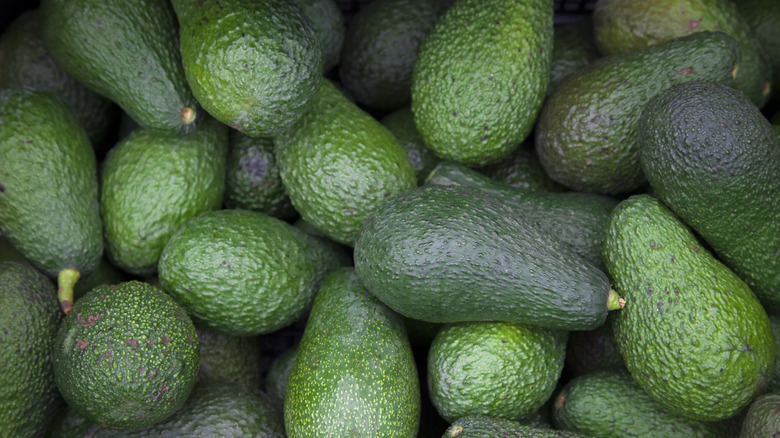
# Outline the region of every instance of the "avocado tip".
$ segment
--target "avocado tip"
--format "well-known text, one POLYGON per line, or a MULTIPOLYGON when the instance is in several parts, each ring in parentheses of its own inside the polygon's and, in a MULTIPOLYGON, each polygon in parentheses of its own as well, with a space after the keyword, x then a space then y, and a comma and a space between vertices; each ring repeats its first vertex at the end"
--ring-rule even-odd
POLYGON ((196 113, 195 110, 189 107, 183 107, 180 113, 180 117, 182 121, 186 124, 190 124, 195 121, 196 117, 196 113))

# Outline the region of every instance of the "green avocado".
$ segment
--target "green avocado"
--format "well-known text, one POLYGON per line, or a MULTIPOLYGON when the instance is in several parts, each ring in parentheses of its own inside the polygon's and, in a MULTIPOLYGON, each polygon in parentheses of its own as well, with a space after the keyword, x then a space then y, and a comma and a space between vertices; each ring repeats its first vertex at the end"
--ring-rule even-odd
POLYGON ((442 436, 442 438, 521 438, 592 438, 592 437, 566 430, 556 430, 526 425, 518 421, 486 416, 474 415, 476 416, 466 416, 455 421, 450 425, 442 436))
POLYGON ((743 421, 742 428, 738 438, 754 438, 775 437, 780 435, 780 417, 776 416, 780 409, 780 394, 776 393, 769 393, 756 398, 751 404, 743 421))
POLYGON ((226 335, 196 326, 200 347, 200 359, 197 379, 199 383, 221 382, 238 383, 254 388, 260 388, 262 379, 260 339, 256 336, 240 337, 226 335))
POLYGON ((345 18, 340 8, 339 3, 335 0, 292 0, 292 2, 298 5, 301 9, 303 13, 310 21, 313 27, 314 34, 321 45, 323 61, 323 71, 327 73, 339 64, 346 31, 345 18))

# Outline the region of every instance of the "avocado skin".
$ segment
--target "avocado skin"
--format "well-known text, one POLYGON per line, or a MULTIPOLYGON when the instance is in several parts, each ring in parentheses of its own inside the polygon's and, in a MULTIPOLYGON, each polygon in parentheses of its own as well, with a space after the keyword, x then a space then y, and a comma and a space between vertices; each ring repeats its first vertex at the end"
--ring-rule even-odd
POLYGON ((500 182, 494 181, 478 172, 455 162, 443 161, 438 163, 427 179, 426 185, 436 185, 473 187, 490 196, 500 199, 514 210, 515 214, 567 246, 578 255, 597 268, 604 270, 602 256, 602 240, 611 211, 619 203, 616 199, 604 195, 573 192, 559 193, 555 192, 518 190, 500 182))
POLYGON ((653 400, 633 379, 626 370, 600 371, 583 375, 568 381, 555 397, 552 410, 553 423, 556 428, 563 429, 605 438, 620 437, 677 438, 730 438, 729 432, 718 422, 709 422, 693 420, 682 417, 653 400))
POLYGON ((0 408, 3 414, 0 420, 0 435, 9 438, 42 437, 62 400, 55 385, 50 352, 62 313, 56 297, 56 288, 47 277, 28 264, 16 262, 0 262, 0 307, 3 311, 0 317, 0 408))
POLYGON ((192 0, 171 0, 180 26, 180 50, 187 81, 198 101, 214 118, 252 137, 274 136, 290 127, 302 114, 319 88, 323 77, 323 63, 322 50, 311 23, 296 4, 283 0, 268 0, 260 2, 248 2, 237 0, 204 1, 192 0))
POLYGON ((100 202, 107 252, 111 261, 126 272, 137 275, 156 274, 159 257, 170 236, 190 219, 204 212, 221 208, 225 184, 225 173, 228 144, 228 127, 210 118, 194 132, 180 137, 142 128, 137 129, 111 149, 102 163, 100 202))
POLYGON ((518 216, 514 210, 502 201, 474 188, 458 187, 424 186, 408 190, 389 199, 366 220, 355 246, 354 258, 356 272, 365 286, 383 302, 406 317, 432 322, 451 322, 487 320, 513 322, 565 330, 581 330, 594 328, 604 323, 607 315, 607 299, 610 288, 606 275, 560 243, 518 216))
POLYGON ((40 6, 44 42, 59 65, 81 83, 115 102, 141 126, 172 133, 187 133, 193 131, 200 122, 200 106, 193 96, 186 81, 179 51, 176 18, 168 2, 164 0, 42 0, 40 6), (186 107, 194 112, 194 120, 188 123, 182 120, 182 111, 186 107))
POLYGON ((543 102, 549 81, 553 38, 553 1, 547 0, 517 2, 510 0, 464 0, 455 2, 440 18, 421 46, 412 73, 412 108, 417 126, 428 147, 442 158, 460 162, 469 166, 484 166, 504 158, 529 135, 543 102))
POLYGON ((548 97, 554 89, 564 78, 578 69, 594 61, 600 57, 594 38, 592 16, 586 15, 575 23, 563 24, 558 24, 554 28, 550 83, 547 90, 548 97))
POLYGON ((643 106, 656 94, 677 83, 699 80, 718 81, 732 85, 733 72, 740 60, 739 46, 734 39, 721 32, 701 32, 643 49, 600 58, 571 74, 561 81, 545 102, 538 119, 535 132, 535 147, 540 161, 551 178, 575 191, 617 194, 630 192, 646 185, 639 158, 639 148, 637 131, 643 106))
POLYGON ((507 184, 513 188, 532 191, 564 192, 569 190, 551 179, 542 166, 532 144, 531 137, 512 152, 509 156, 496 163, 480 168, 479 172, 496 181, 507 184))
POLYGON ((517 421, 486 416, 475 415, 473 416, 466 416, 451 423, 441 438, 516 438, 520 437, 525 438, 591 438, 591 437, 567 430, 556 430, 526 425, 517 421))
POLYGON ((428 175, 434 167, 440 160, 426 145, 414 122, 414 117, 410 106, 405 106, 390 113, 379 120, 395 137, 401 146, 406 150, 408 158, 412 165, 416 176, 418 185, 423 184, 428 175))
POLYGON ((345 18, 336 0, 292 0, 292 2, 299 6, 305 17, 309 19, 313 27, 314 34, 321 45, 323 60, 323 71, 327 73, 339 64, 346 31, 345 18))
POLYGON ((641 164, 656 197, 661 200, 708 243, 719 258, 746 282, 770 312, 780 312, 780 265, 778 258, 780 246, 780 144, 769 122, 742 92, 721 84, 693 83, 676 86, 657 96, 643 109, 639 131, 641 164))
POLYGON ((35 266, 51 278, 55 278, 62 269, 76 269, 84 278, 97 268, 103 254, 102 225, 99 212, 97 167, 95 155, 83 128, 66 105, 49 93, 24 87, 0 90, 0 167, 0 228, 11 244, 35 266))
POLYGON ((736 0, 735 4, 739 13, 753 33, 761 48, 766 54, 772 66, 772 93, 769 97, 771 103, 777 104, 780 93, 780 50, 780 3, 772 0, 736 0))
POLYGON ((751 404, 743 421, 740 433, 738 438, 751 438, 774 437, 780 435, 780 417, 776 416, 780 408, 780 394, 776 393, 767 393, 755 399, 751 404))
POLYGON ((118 285, 97 286, 76 302, 59 327, 52 351, 55 381, 66 402, 86 418, 98 424, 122 428, 141 427, 161 422, 175 413, 184 403, 195 384, 199 361, 199 342, 194 325, 182 307, 160 289, 147 283, 132 280, 118 285))
POLYGON ((619 350, 634 380, 655 400, 669 410, 692 419, 714 421, 734 417, 765 389, 774 370, 778 350, 767 313, 747 284, 700 244, 691 229, 658 200, 646 194, 632 196, 621 202, 613 212, 604 245, 604 258, 615 289, 626 301, 625 307, 614 314, 613 327, 619 350))
POLYGON ((281 352, 273 361, 266 375, 265 384, 265 389, 269 396, 277 402, 283 405, 284 400, 286 395, 286 391, 288 380, 297 352, 298 345, 297 344, 281 352))
POLYGON ((217 382, 238 383, 254 388, 259 388, 262 380, 260 339, 256 336, 240 337, 225 335, 202 328, 196 327, 200 345, 200 359, 197 379, 199 384, 217 382))
POLYGON ((606 323, 592 330, 570 332, 565 359, 564 374, 568 379, 604 370, 614 371, 625 370, 625 364, 620 354, 611 323, 612 318, 609 316, 606 323))
POLYGON ((285 427, 289 438, 304 437, 308 438, 346 436, 416 437, 420 420, 420 388, 416 366, 401 317, 370 294, 361 284, 353 268, 341 268, 332 272, 323 282, 316 296, 289 376, 284 404, 285 427))

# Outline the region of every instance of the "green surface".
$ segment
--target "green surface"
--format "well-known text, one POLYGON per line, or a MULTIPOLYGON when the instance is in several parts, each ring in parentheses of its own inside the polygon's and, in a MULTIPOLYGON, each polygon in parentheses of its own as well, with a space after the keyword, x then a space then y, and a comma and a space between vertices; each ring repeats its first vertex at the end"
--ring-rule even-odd
POLYGON ((453 322, 490 320, 521 323, 568 330, 581 330, 594 328, 604 323, 608 309, 609 281, 603 272, 584 261, 561 243, 519 217, 511 207, 480 189, 461 187, 425 186, 406 191, 390 199, 366 220, 354 252, 355 268, 363 284, 386 304, 404 316, 431 322, 453 322))
POLYGON ((770 393, 758 397, 750 406, 743 423, 739 438, 754 438, 775 437, 780 435, 780 419, 777 415, 780 410, 780 394, 776 393, 770 393))
POLYGON ((420 420, 420 391, 417 371, 401 317, 379 301, 362 287, 352 268, 344 268, 335 271, 326 278, 317 294, 289 376, 284 404, 285 424, 288 438, 308 438, 346 436, 416 437, 420 420))
POLYGON ((417 126, 429 148, 441 157, 473 166, 486 165, 504 158, 529 135, 543 101, 549 81, 553 40, 553 2, 549 0, 518 2, 507 0, 463 0, 455 2, 441 17, 422 45, 412 75, 412 108, 417 126))
POLYGON ((287 383, 296 355, 298 346, 296 344, 280 353, 273 361, 266 375, 265 384, 265 389, 269 396, 278 403, 283 404, 286 395, 287 383))
POLYGON ((575 377, 603 370, 617 371, 625 369, 625 365, 619 351, 612 327, 611 317, 604 324, 594 329, 585 331, 570 331, 566 352, 564 374, 569 378, 575 377))
POLYGON ((312 25, 315 36, 321 45, 323 61, 323 71, 327 73, 340 63, 341 52, 345 37, 346 29, 345 18, 336 0, 293 0, 292 2, 298 5, 301 9, 304 16, 310 20, 312 25))
POLYGON ((565 187, 552 180, 541 165, 532 144, 531 137, 519 146, 507 157, 498 162, 479 169, 479 171, 492 179, 509 185, 515 188, 524 190, 557 192, 568 191, 565 187))
POLYGON ((548 96, 564 78, 578 69, 594 61, 600 57, 594 38, 592 15, 585 15, 575 23, 557 24, 554 29, 550 83, 547 90, 548 96))
POLYGON ((604 258, 615 289, 626 301, 625 307, 614 315, 613 328, 620 352, 634 380, 654 399, 670 411, 693 419, 713 421, 734 417, 765 389, 773 372, 778 351, 768 316, 750 288, 701 244, 691 230, 658 200, 647 195, 635 195, 621 202, 613 213, 604 245, 604 258))
POLYGON ((657 96, 643 111, 639 131, 642 166, 655 195, 660 199, 707 242, 718 257, 747 283, 769 311, 780 311, 780 264, 778 258, 780 243, 780 144, 768 121, 743 93, 724 85, 700 83, 677 86, 657 96))
POLYGON ((589 438, 588 436, 569 431, 540 428, 526 425, 516 421, 485 416, 467 416, 453 422, 445 432, 442 438, 452 438, 456 437, 461 438, 589 438))
POLYGON ((723 32, 697 33, 643 49, 601 58, 565 78, 549 96, 540 113, 535 130, 535 147, 540 161, 552 179, 576 191, 616 194, 631 192, 647 184, 639 160, 639 138, 637 131, 643 106, 656 94, 678 83, 697 81, 714 81, 732 84, 734 68, 739 64, 740 54, 737 42, 723 32))
POLYGON ((426 145, 414 122, 414 117, 410 106, 405 106, 386 115, 380 121, 395 137, 399 143, 406 151, 415 173, 418 184, 422 184, 439 159, 426 145))
POLYGON ((223 382, 243 384, 249 387, 259 389, 262 381, 261 356, 260 340, 257 336, 239 337, 220 334, 207 329, 196 327, 200 345, 200 359, 197 379, 199 383, 223 382))
POLYGON ((772 102, 777 103, 780 95, 780 2, 772 0, 735 0, 737 10, 752 31, 759 43, 760 47, 765 53, 772 66, 772 89, 770 97, 772 102))

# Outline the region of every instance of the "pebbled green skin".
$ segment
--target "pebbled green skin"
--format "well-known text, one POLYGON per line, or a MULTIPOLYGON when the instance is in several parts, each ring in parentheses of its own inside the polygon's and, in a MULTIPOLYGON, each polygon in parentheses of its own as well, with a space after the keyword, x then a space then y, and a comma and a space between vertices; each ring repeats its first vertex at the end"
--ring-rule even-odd
POLYGON ((65 104, 51 94, 25 87, 0 90, 0 207, 0 230, 17 249, 36 267, 54 279, 63 268, 76 269, 84 278, 97 268, 103 253, 102 225, 99 211, 97 166, 94 152, 83 128, 65 104))
POLYGON ((201 110, 187 84, 179 53, 176 17, 166 0, 42 0, 40 6, 44 42, 59 65, 79 82, 115 102, 141 126, 171 133, 187 133, 193 131, 201 121, 201 110), (192 120, 187 123, 182 118, 182 111, 185 107, 194 112, 192 120))
POLYGON ((425 186, 409 190, 390 199, 366 220, 354 252, 355 269, 364 285, 383 302, 406 317, 432 322, 456 322, 489 320, 521 323, 565 330, 582 330, 594 328, 604 323, 607 315, 607 299, 610 288, 606 275, 563 245, 521 218, 500 200, 474 188, 425 186))
POLYGON ((305 17, 309 19, 312 25, 315 36, 321 45, 323 61, 323 72, 327 73, 339 64, 346 31, 345 18, 336 0, 292 0, 292 2, 299 6, 305 17))
POLYGON ((0 306, 3 310, 0 319, 0 410, 4 413, 0 418, 0 435, 9 438, 41 437, 47 429, 61 401, 51 369, 52 363, 50 354, 57 328, 62 315, 56 296, 56 288, 47 277, 28 264, 16 262, 0 262, 0 306))
POLYGON ((510 0, 465 0, 455 2, 441 17, 421 46, 412 74, 412 108, 417 126, 428 147, 441 157, 471 166, 483 166, 503 159, 529 135, 542 105, 549 82, 553 39, 553 6, 551 0, 537 0, 522 2, 510 0))
POLYGON ((748 284, 769 311, 780 311, 780 181, 780 143, 768 121, 743 93, 724 85, 699 83, 677 86, 659 95, 644 108, 639 128, 641 143, 641 164, 654 193, 709 244, 716 255, 748 284))
POLYGON ((361 284, 352 268, 342 268, 331 273, 323 282, 317 294, 289 376, 284 404, 285 424, 288 438, 310 438, 344 436, 416 437, 420 420, 420 391, 417 370, 401 317, 370 294, 361 284))
POLYGON ((406 150, 408 158, 412 165, 416 176, 418 185, 423 183, 430 172, 440 160, 426 145, 415 125, 414 121, 414 117, 410 106, 406 106, 390 113, 379 120, 395 137, 401 146, 406 150))
POLYGON ((283 405, 286 394, 286 390, 289 376, 294 362, 298 347, 297 343, 296 345, 285 350, 274 359, 266 375, 265 384, 265 389, 270 398, 283 405))
POLYGON ((772 0, 736 0, 734 2, 740 15, 752 31, 759 43, 760 48, 765 52, 772 66, 772 95, 769 96, 772 101, 777 102, 777 97, 780 93, 780 57, 780 3, 772 0))
POLYGON ((714 421, 734 417, 765 389, 773 372, 778 351, 768 316, 748 285, 703 247, 689 228, 658 200, 647 195, 634 195, 625 200, 614 210, 604 245, 604 258, 615 289, 626 301, 625 307, 614 315, 613 328, 620 352, 634 380, 655 400, 669 410, 692 419, 714 421))
POLYGON ((416 177, 406 152, 389 130, 349 100, 330 81, 326 79, 309 110, 293 128, 275 138, 275 152, 281 177, 292 203, 301 216, 334 241, 353 246, 365 218, 388 198, 416 185, 416 177))
POLYGON ((310 306, 319 283, 329 271, 340 265, 341 261, 330 247, 292 225, 263 213, 244 210, 219 210, 205 213, 189 221, 172 236, 165 247, 159 261, 159 284, 183 306, 200 326, 217 332, 234 336, 248 336, 270 333, 290 324, 303 316, 310 306))
POLYGON ((564 78, 578 69, 598 59, 600 55, 595 43, 592 18, 589 14, 575 23, 557 25, 554 29, 550 83, 547 90, 547 97, 564 78))
POLYGON ((758 438, 775 437, 780 436, 780 416, 777 415, 780 410, 780 394, 776 393, 769 393, 756 398, 750 406, 745 418, 738 438, 758 438))
POLYGON ((78 82, 60 67, 45 47, 42 35, 43 30, 38 9, 32 9, 18 16, 0 36, 0 88, 27 86, 52 93, 65 103, 83 126, 94 148, 102 150, 102 144, 109 135, 118 112, 114 103, 78 82))
POLYGON ((474 188, 493 197, 500 199, 525 221, 567 246, 586 261, 599 269, 605 269, 602 257, 602 240, 611 211, 619 203, 616 199, 603 195, 572 192, 567 193, 519 190, 497 181, 492 180, 476 171, 451 161, 442 161, 432 170, 425 185, 461 186, 474 188))
POLYGON ((513 323, 480 321, 445 325, 437 334, 430 348, 427 360, 427 381, 431 399, 439 414, 450 423, 463 416, 480 415, 518 420, 531 416, 550 398, 561 375, 566 350, 567 332, 513 323))
POLYGON ((716 81, 732 84, 734 67, 739 63, 740 52, 735 40, 723 33, 708 32, 695 34, 643 49, 601 58, 580 69, 563 80, 548 98, 539 116, 535 133, 535 147, 541 163, 552 179, 576 191, 616 194, 630 192, 647 184, 639 160, 639 139, 637 131, 643 106, 656 94, 678 83, 700 80, 716 81))
POLYGON ((603 370, 615 371, 626 369, 624 361, 620 354, 612 327, 611 318, 608 317, 607 322, 594 330, 570 332, 566 353, 564 375, 571 378, 603 370))
POLYGON ((161 252, 173 233, 190 219, 204 212, 219 209, 222 205, 228 144, 228 128, 211 118, 193 132, 184 136, 173 136, 146 129, 137 129, 110 150, 102 164, 100 205, 108 256, 121 269, 136 275, 147 275, 155 273, 161 252))
POLYGON ((441 438, 559 438, 591 438, 591 437, 570 431, 541 428, 526 425, 516 421, 485 416, 467 416, 452 422, 441 438))
POLYGON ((539 161, 531 142, 526 141, 517 148, 507 157, 496 163, 480 168, 479 172, 496 181, 507 184, 512 187, 523 190, 557 192, 568 191, 568 189, 554 181, 549 177, 539 161))
POLYGON ((434 2, 430 0, 376 0, 359 9, 351 21, 347 29, 339 69, 339 76, 345 89, 351 93, 359 104, 374 109, 390 111, 409 105, 411 100, 412 73, 421 45, 436 23, 438 17, 434 2))
POLYGON ((260 2, 249 2, 238 0, 171 0, 180 26, 180 49, 187 80, 197 100, 214 118, 252 137, 276 135, 290 127, 303 114, 322 83, 323 64, 322 49, 310 21, 294 3, 283 0, 268 0, 260 2))
POLYGON ((281 179, 277 162, 273 151, 274 147, 273 139, 269 137, 253 138, 236 131, 231 132, 226 168, 226 178, 224 196, 224 204, 226 208, 237 208, 263 212, 281 219, 290 219, 298 215, 291 202, 281 179))
POLYGON ((721 423, 693 420, 677 415, 674 410, 666 408, 651 398, 633 379, 627 371, 598 371, 569 380, 557 394, 552 409, 553 425, 558 428, 605 438, 641 437, 654 438, 734 438, 721 423))
POLYGON ((130 281, 116 285, 98 286, 76 302, 59 327, 52 351, 55 382, 67 403, 83 416, 98 424, 126 428, 145 426, 161 422, 176 412, 189 396, 195 383, 199 364, 199 342, 194 325, 181 306, 161 290, 147 283, 130 281))
POLYGON ((772 61, 751 23, 745 19, 736 6, 737 1, 727 0, 659 0, 639 3, 629 0, 598 0, 592 13, 594 37, 601 54, 608 55, 642 49, 668 41, 675 38, 707 31, 718 31, 723 32, 734 38, 739 44, 742 59, 736 78, 735 86, 746 94, 757 106, 764 107, 771 91, 772 69, 772 61))
POLYGON ((199 383, 223 382, 244 384, 249 387, 260 388, 262 380, 260 341, 258 337, 238 337, 220 334, 207 329, 196 327, 200 345, 200 359, 197 379, 199 383))

